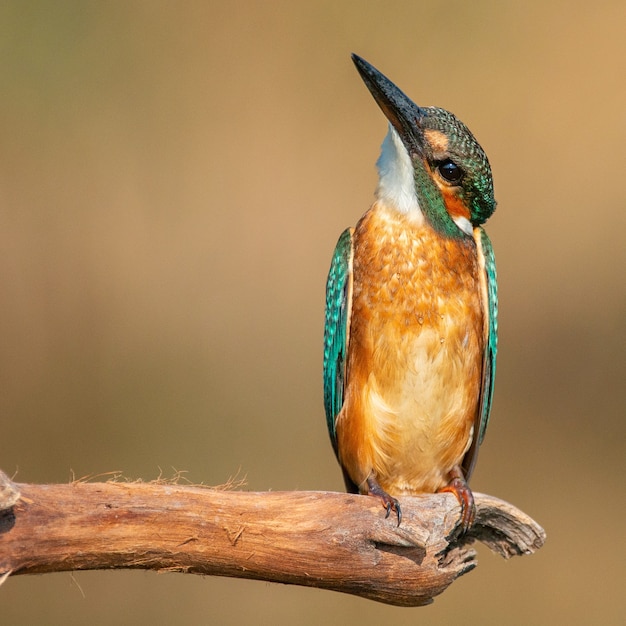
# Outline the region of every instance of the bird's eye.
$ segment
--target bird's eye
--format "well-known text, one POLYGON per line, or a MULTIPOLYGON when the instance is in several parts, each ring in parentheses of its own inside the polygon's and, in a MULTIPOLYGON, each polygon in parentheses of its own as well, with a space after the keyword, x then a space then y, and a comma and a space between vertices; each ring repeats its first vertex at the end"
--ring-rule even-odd
POLYGON ((459 183, 463 176, 463 170, 455 163, 452 160, 448 159, 438 164, 438 170, 441 176, 448 182, 455 185, 459 183))

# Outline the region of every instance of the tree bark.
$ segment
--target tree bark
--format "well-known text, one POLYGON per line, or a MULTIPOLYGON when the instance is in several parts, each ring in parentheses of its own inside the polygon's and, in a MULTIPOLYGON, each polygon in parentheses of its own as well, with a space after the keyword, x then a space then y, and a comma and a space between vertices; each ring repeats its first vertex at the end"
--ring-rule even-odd
POLYGON ((451 493, 402 498, 402 524, 398 527, 395 515, 387 517, 377 498, 329 492, 245 492, 162 483, 87 482, 47 485, 13 483, 0 471, 0 581, 10 575, 93 569, 131 568, 248 578, 322 588, 353 594, 394 605, 413 606, 427 604, 460 576, 476 567, 476 552, 467 546, 477 538, 503 557, 533 553, 543 545, 546 534, 537 523, 508 503, 476 492, 476 523, 462 540, 453 539, 459 514, 459 503, 451 493))

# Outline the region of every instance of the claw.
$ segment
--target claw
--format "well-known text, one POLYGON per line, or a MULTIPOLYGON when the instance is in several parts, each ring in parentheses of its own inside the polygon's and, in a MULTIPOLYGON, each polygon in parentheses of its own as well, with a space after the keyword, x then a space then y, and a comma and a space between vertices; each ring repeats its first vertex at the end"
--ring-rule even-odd
POLYGON ((398 500, 392 497, 386 492, 382 488, 378 483, 373 473, 367 478, 368 495, 374 496, 380 498, 386 511, 385 519, 389 518, 391 511, 394 510, 397 516, 398 525, 399 527, 402 519, 402 512, 398 500))
POLYGON ((459 466, 455 466, 450 474, 451 478, 450 482, 444 487, 438 490, 441 492, 453 492, 459 501, 461 508, 461 515, 457 526, 458 532, 458 539, 465 535, 474 523, 476 512, 473 494, 467 483, 459 466))

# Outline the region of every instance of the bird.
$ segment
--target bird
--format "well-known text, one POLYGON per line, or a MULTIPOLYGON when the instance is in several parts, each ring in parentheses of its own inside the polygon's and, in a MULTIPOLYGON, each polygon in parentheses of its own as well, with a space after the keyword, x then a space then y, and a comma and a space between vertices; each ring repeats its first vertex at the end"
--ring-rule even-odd
POLYGON ((489 420, 494 390, 498 325, 497 275, 493 247, 482 225, 496 209, 491 168, 484 150, 464 123, 444 108, 417 105, 375 67, 355 54, 351 55, 357 71, 387 119, 388 129, 377 164, 378 180, 374 202, 353 227, 345 229, 336 245, 327 279, 324 339, 324 404, 331 443, 342 470, 347 492, 379 497, 388 517, 393 510, 400 526, 403 514, 399 498, 424 493, 452 492, 459 500, 460 514, 456 527, 461 536, 471 528, 476 514, 473 494, 468 485, 489 420))

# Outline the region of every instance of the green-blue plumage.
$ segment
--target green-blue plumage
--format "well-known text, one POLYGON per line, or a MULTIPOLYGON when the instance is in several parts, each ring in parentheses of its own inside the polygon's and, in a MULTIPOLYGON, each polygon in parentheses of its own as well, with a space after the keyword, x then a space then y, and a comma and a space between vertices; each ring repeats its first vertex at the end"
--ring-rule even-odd
POLYGON ((337 454, 337 443, 335 426, 336 418, 343 404, 350 307, 350 291, 352 248, 352 229, 348 228, 341 235, 335 248, 327 280, 324 341, 324 402, 328 428, 333 447, 337 454))
POLYGON ((485 366, 486 370, 483 380, 481 407, 481 418, 478 441, 480 445, 484 438, 490 415, 494 387, 498 338, 498 307, 497 276, 494 251, 487 233, 481 228, 481 239, 487 283, 488 299, 489 331, 486 345, 485 366))

